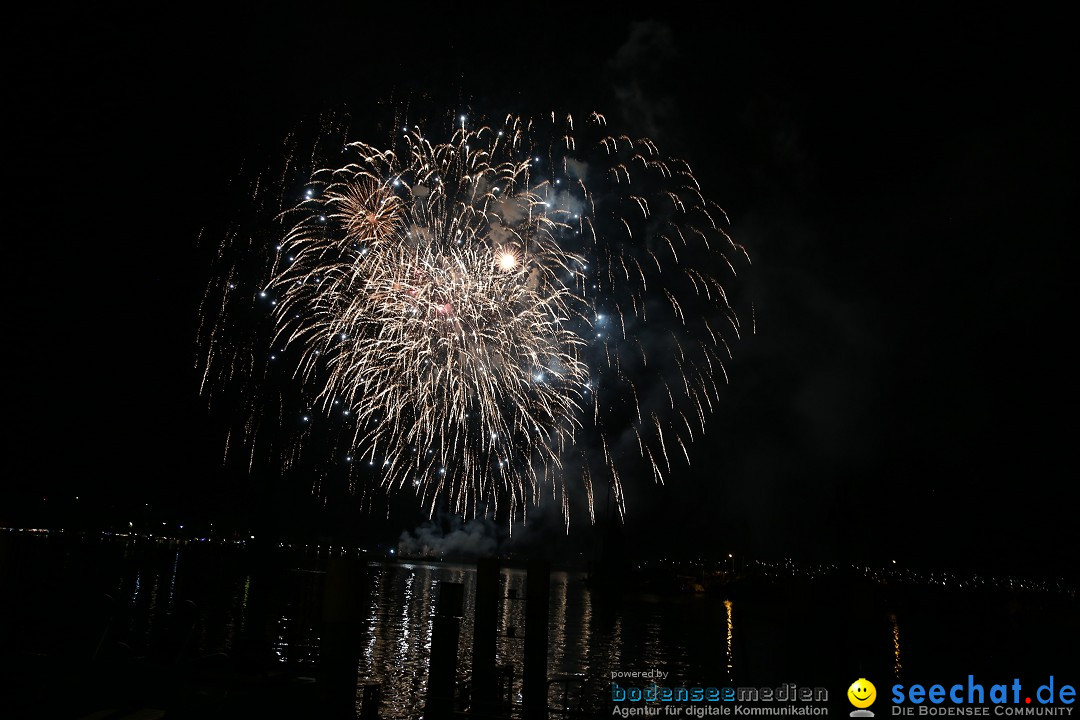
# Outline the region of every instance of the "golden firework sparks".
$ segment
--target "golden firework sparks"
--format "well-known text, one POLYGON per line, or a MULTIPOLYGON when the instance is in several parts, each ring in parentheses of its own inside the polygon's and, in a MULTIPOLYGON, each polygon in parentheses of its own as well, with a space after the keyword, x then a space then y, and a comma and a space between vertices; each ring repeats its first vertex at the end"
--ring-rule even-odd
MULTIPOLYGON (((696 417, 701 430, 718 397, 716 373, 726 380, 727 340, 709 322, 724 316, 736 337, 739 324, 724 287, 710 272, 720 267, 733 272, 746 253, 715 220, 725 214, 704 198, 688 164, 663 158, 651 140, 607 135, 605 118, 595 113, 583 124, 595 141, 575 139, 573 119, 552 117, 549 124, 509 116, 502 127, 470 127, 463 116, 446 143, 433 143, 418 128, 404 130, 394 151, 358 142, 347 145, 353 162, 314 172, 300 202, 285 213, 290 228, 274 247, 274 259, 257 297, 270 302, 275 326, 272 346, 295 349, 296 375, 325 411, 342 411, 351 418, 348 456, 378 468, 378 483, 388 491, 411 489, 432 512, 441 497, 458 513, 472 514, 501 501, 510 503, 512 517, 547 494, 557 495, 566 513, 570 465, 583 483, 591 517, 594 474, 579 440, 597 431, 617 508, 625 512, 619 443, 608 442, 612 413, 631 418, 633 446, 659 483, 673 470, 669 450, 675 442, 688 462, 694 431, 687 417, 696 417), (664 403, 643 410, 638 384, 644 382, 646 395, 661 391, 664 403)), ((236 351, 222 363, 224 312, 208 325, 205 377, 216 363, 223 378, 237 374, 236 351)))

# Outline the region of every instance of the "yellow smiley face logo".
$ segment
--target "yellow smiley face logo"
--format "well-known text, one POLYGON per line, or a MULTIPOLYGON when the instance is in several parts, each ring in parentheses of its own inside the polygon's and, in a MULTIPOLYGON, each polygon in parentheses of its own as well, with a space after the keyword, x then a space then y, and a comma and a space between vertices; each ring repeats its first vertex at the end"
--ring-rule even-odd
POLYGON ((848 689, 847 695, 849 700, 854 707, 862 709, 868 707, 873 704, 876 698, 876 689, 874 685, 864 678, 860 678, 851 685, 848 689))

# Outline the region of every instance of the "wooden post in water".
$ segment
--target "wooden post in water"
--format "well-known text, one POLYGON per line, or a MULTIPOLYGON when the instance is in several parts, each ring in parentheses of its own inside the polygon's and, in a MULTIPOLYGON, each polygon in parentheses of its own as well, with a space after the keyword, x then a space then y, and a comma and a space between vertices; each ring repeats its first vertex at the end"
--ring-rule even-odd
POLYGON ((363 627, 363 591, 367 565, 357 558, 333 557, 328 560, 324 583, 323 612, 324 625, 320 651, 320 677, 321 695, 328 718, 355 720, 359 657, 363 627))
POLYGON ((452 717, 456 675, 456 669, 461 617, 463 609, 464 585, 460 583, 440 582, 439 594, 432 632, 428 687, 424 716, 425 720, 446 720, 452 717))
POLYGON ((544 720, 548 717, 547 706, 548 617, 549 605, 550 567, 546 560, 534 559, 529 562, 527 573, 523 682, 524 717, 528 720, 544 720))
POLYGON ((496 557, 478 559, 474 609, 472 663, 471 708, 477 717, 486 717, 494 714, 496 709, 496 651, 499 603, 499 563, 496 557))

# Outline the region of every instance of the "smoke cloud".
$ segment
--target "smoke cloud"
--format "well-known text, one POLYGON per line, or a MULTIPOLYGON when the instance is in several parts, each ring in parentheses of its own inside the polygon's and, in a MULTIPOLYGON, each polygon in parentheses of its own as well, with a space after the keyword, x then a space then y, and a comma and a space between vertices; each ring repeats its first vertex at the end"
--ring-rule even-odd
POLYGON ((469 559, 496 554, 503 540, 496 525, 486 517, 476 517, 463 523, 459 516, 442 516, 424 523, 413 531, 405 531, 401 534, 398 545, 398 555, 403 556, 444 559, 469 559))

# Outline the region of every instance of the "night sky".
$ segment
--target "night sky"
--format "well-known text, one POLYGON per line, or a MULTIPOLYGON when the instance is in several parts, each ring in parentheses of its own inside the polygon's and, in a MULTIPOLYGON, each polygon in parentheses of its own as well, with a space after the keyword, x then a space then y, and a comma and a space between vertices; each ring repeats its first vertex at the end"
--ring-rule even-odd
MULTIPOLYGON (((251 527, 260 479, 220 465, 222 438, 198 394, 195 339, 198 300, 210 276, 206 254, 195 239, 229 218, 226 187, 243 169, 275 162, 286 134, 326 110, 348 110, 358 139, 381 143, 381 120, 403 104, 501 118, 507 113, 602 112, 622 130, 652 136, 664 151, 688 159, 707 194, 724 206, 755 264, 747 282, 755 303, 756 334, 736 346, 731 381, 707 439, 693 446, 694 465, 662 489, 634 481, 625 536, 630 552, 718 556, 732 550, 762 557, 880 561, 895 558, 925 566, 1064 572, 1076 554, 1074 295, 1066 248, 1073 229, 1076 41, 1066 36, 1064 17, 982 8, 978 13, 873 9, 854 14, 726 9, 587 14, 583 6, 469 6, 467 10, 292 4, 283 9, 62 12, 28 10, 4 29, 7 200, 5 246, 7 447, 0 498, 0 525, 105 526, 127 518, 251 527)), ((364 541, 392 540, 419 520, 405 510, 388 519, 361 516, 347 497, 323 509, 302 487, 272 495, 269 512, 303 516, 292 528, 362 526, 364 541)))

